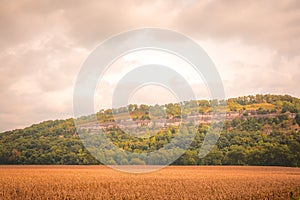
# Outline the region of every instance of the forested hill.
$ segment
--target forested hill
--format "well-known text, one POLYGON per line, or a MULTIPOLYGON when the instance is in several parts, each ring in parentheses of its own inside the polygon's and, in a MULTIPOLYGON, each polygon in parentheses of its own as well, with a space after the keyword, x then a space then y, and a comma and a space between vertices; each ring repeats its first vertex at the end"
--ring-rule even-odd
MULTIPOLYGON (((196 103, 197 107, 192 107, 181 114, 180 105, 171 103, 164 105, 165 109, 158 105, 153 106, 141 105, 129 105, 128 109, 133 120, 139 123, 144 122, 150 119, 164 117, 171 123, 149 138, 136 138, 121 131, 115 126, 111 109, 99 111, 96 115, 99 122, 105 125, 104 129, 108 137, 118 146, 129 152, 150 152, 159 149, 168 143, 174 136, 178 127, 172 122, 184 115, 194 113, 199 113, 203 116, 209 116, 213 110, 224 110, 228 113, 224 125, 222 133, 215 147, 206 157, 199 159, 198 150, 202 143, 205 136, 211 125, 209 120, 200 123, 195 139, 190 147, 180 158, 172 164, 177 165, 261 165, 300 166, 300 99, 286 95, 255 95, 228 99, 227 101, 203 100, 188 102, 184 104, 196 103), (149 112, 151 109, 156 112, 149 112)), ((46 121, 26 128, 0 133, 0 164, 100 164, 84 147, 77 133, 73 119, 46 121)), ((120 163, 113 159, 109 160, 111 164, 150 164, 139 158, 130 158, 120 163)), ((79 119, 82 124, 91 125, 90 115, 79 119)), ((115 111, 120 114, 124 108, 120 108, 115 111)), ((158 158, 156 164, 160 164, 158 158)), ((182 130, 188 133, 189 130, 182 130)))

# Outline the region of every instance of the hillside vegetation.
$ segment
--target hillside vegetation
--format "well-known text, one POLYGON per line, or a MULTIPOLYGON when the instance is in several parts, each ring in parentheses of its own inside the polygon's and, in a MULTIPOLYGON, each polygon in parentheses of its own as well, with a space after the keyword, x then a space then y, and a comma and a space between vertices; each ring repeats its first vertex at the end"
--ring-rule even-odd
MULTIPOLYGON (((169 120, 179 119, 183 116, 190 114, 197 114, 208 115, 215 110, 224 111, 235 115, 229 120, 225 120, 223 129, 219 139, 213 150, 205 158, 199 159, 198 152, 206 135, 212 124, 208 123, 200 123, 196 135, 190 147, 173 165, 259 165, 300 166, 300 99, 286 95, 257 95, 234 98, 221 101, 213 100, 209 101, 203 100, 184 102, 187 108, 183 114, 180 109, 180 104, 171 104, 150 106, 146 105, 130 105, 126 108, 102 110, 95 114, 99 123, 114 122, 113 113, 118 113, 121 120, 123 112, 128 110, 132 119, 136 121, 165 118, 169 120), (198 106, 188 106, 189 104, 198 106)), ((46 121, 26 128, 0 133, 0 164, 101 164, 87 151, 79 137, 73 119, 46 121)), ((107 135, 115 145, 128 152, 150 152, 161 148, 172 140, 177 132, 179 126, 171 126, 165 127, 152 136, 145 138, 139 138, 125 133, 115 126, 104 129, 107 135)), ((163 154, 157 158, 153 158, 154 162, 148 163, 143 158, 133 157, 120 162, 116 159, 118 155, 111 152, 110 164, 160 164, 167 158, 163 154)), ((90 115, 77 120, 82 124, 92 124, 90 115)), ((189 134, 189 128, 180 131, 184 134, 189 134)), ((86 134, 90 133, 88 129, 86 134)))

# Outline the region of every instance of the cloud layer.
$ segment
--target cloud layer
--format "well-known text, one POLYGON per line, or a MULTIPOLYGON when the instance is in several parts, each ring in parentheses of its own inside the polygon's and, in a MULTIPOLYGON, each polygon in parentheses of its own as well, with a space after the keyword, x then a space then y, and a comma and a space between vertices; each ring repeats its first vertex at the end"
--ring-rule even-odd
POLYGON ((36 1, 30 0, 18 1, 2 0, 0 8, 0 90, 0 131, 23 127, 47 119, 72 117, 72 95, 74 83, 81 64, 97 44, 114 34, 136 28, 149 27, 158 27, 171 29, 182 33, 192 38, 200 44, 214 61, 223 79, 226 93, 228 97, 250 94, 263 93, 289 94, 300 97, 299 83, 300 69, 300 2, 296 0, 276 1, 269 0, 261 1, 216 1, 172 0, 140 1, 134 0, 116 1, 98 1, 94 0, 87 2, 82 0, 50 1, 36 1))

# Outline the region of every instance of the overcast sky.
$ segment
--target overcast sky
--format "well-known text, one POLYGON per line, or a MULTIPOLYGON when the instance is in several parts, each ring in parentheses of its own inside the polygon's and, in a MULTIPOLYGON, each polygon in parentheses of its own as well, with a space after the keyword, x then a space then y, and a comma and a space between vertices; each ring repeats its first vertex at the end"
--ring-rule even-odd
MULTIPOLYGON (((31 124, 45 120, 72 117, 73 95, 74 84, 81 65, 93 49, 102 41, 111 35, 137 28, 154 27, 172 29, 194 39, 210 56, 218 69, 225 88, 226 97, 230 97, 261 93, 289 94, 300 98, 299 80, 300 74, 300 1, 296 0, 242 1, 168 0, 152 1, 134 0, 130 1, 124 0, 91 1, 75 0, 58 1, 46 0, 37 1, 31 0, 0 0, 0 7, 0 98, 0 131, 22 128, 31 124)), ((102 99, 101 105, 106 105, 106 100, 102 99)), ((158 89, 157 94, 164 93, 158 89)))

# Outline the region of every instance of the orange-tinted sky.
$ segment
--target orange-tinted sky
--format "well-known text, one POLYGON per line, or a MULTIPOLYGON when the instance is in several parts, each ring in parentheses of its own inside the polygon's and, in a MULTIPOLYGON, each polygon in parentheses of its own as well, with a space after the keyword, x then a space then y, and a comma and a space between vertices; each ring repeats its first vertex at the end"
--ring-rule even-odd
POLYGON ((74 0, 58 1, 46 0, 40 1, 26 0, 22 1, 12 0, 1 0, 0 5, 0 85, 1 89, 0 98, 0 131, 23 127, 38 122, 49 119, 72 117, 72 96, 74 84, 78 72, 82 63, 95 46, 111 35, 134 28, 153 27, 168 28, 184 34, 192 38, 202 46, 215 63, 223 80, 227 97, 261 93, 289 94, 300 98, 299 80, 300 74, 300 1, 295 0, 237 1, 175 0, 145 1, 141 0, 123 1, 93 1, 74 0))

